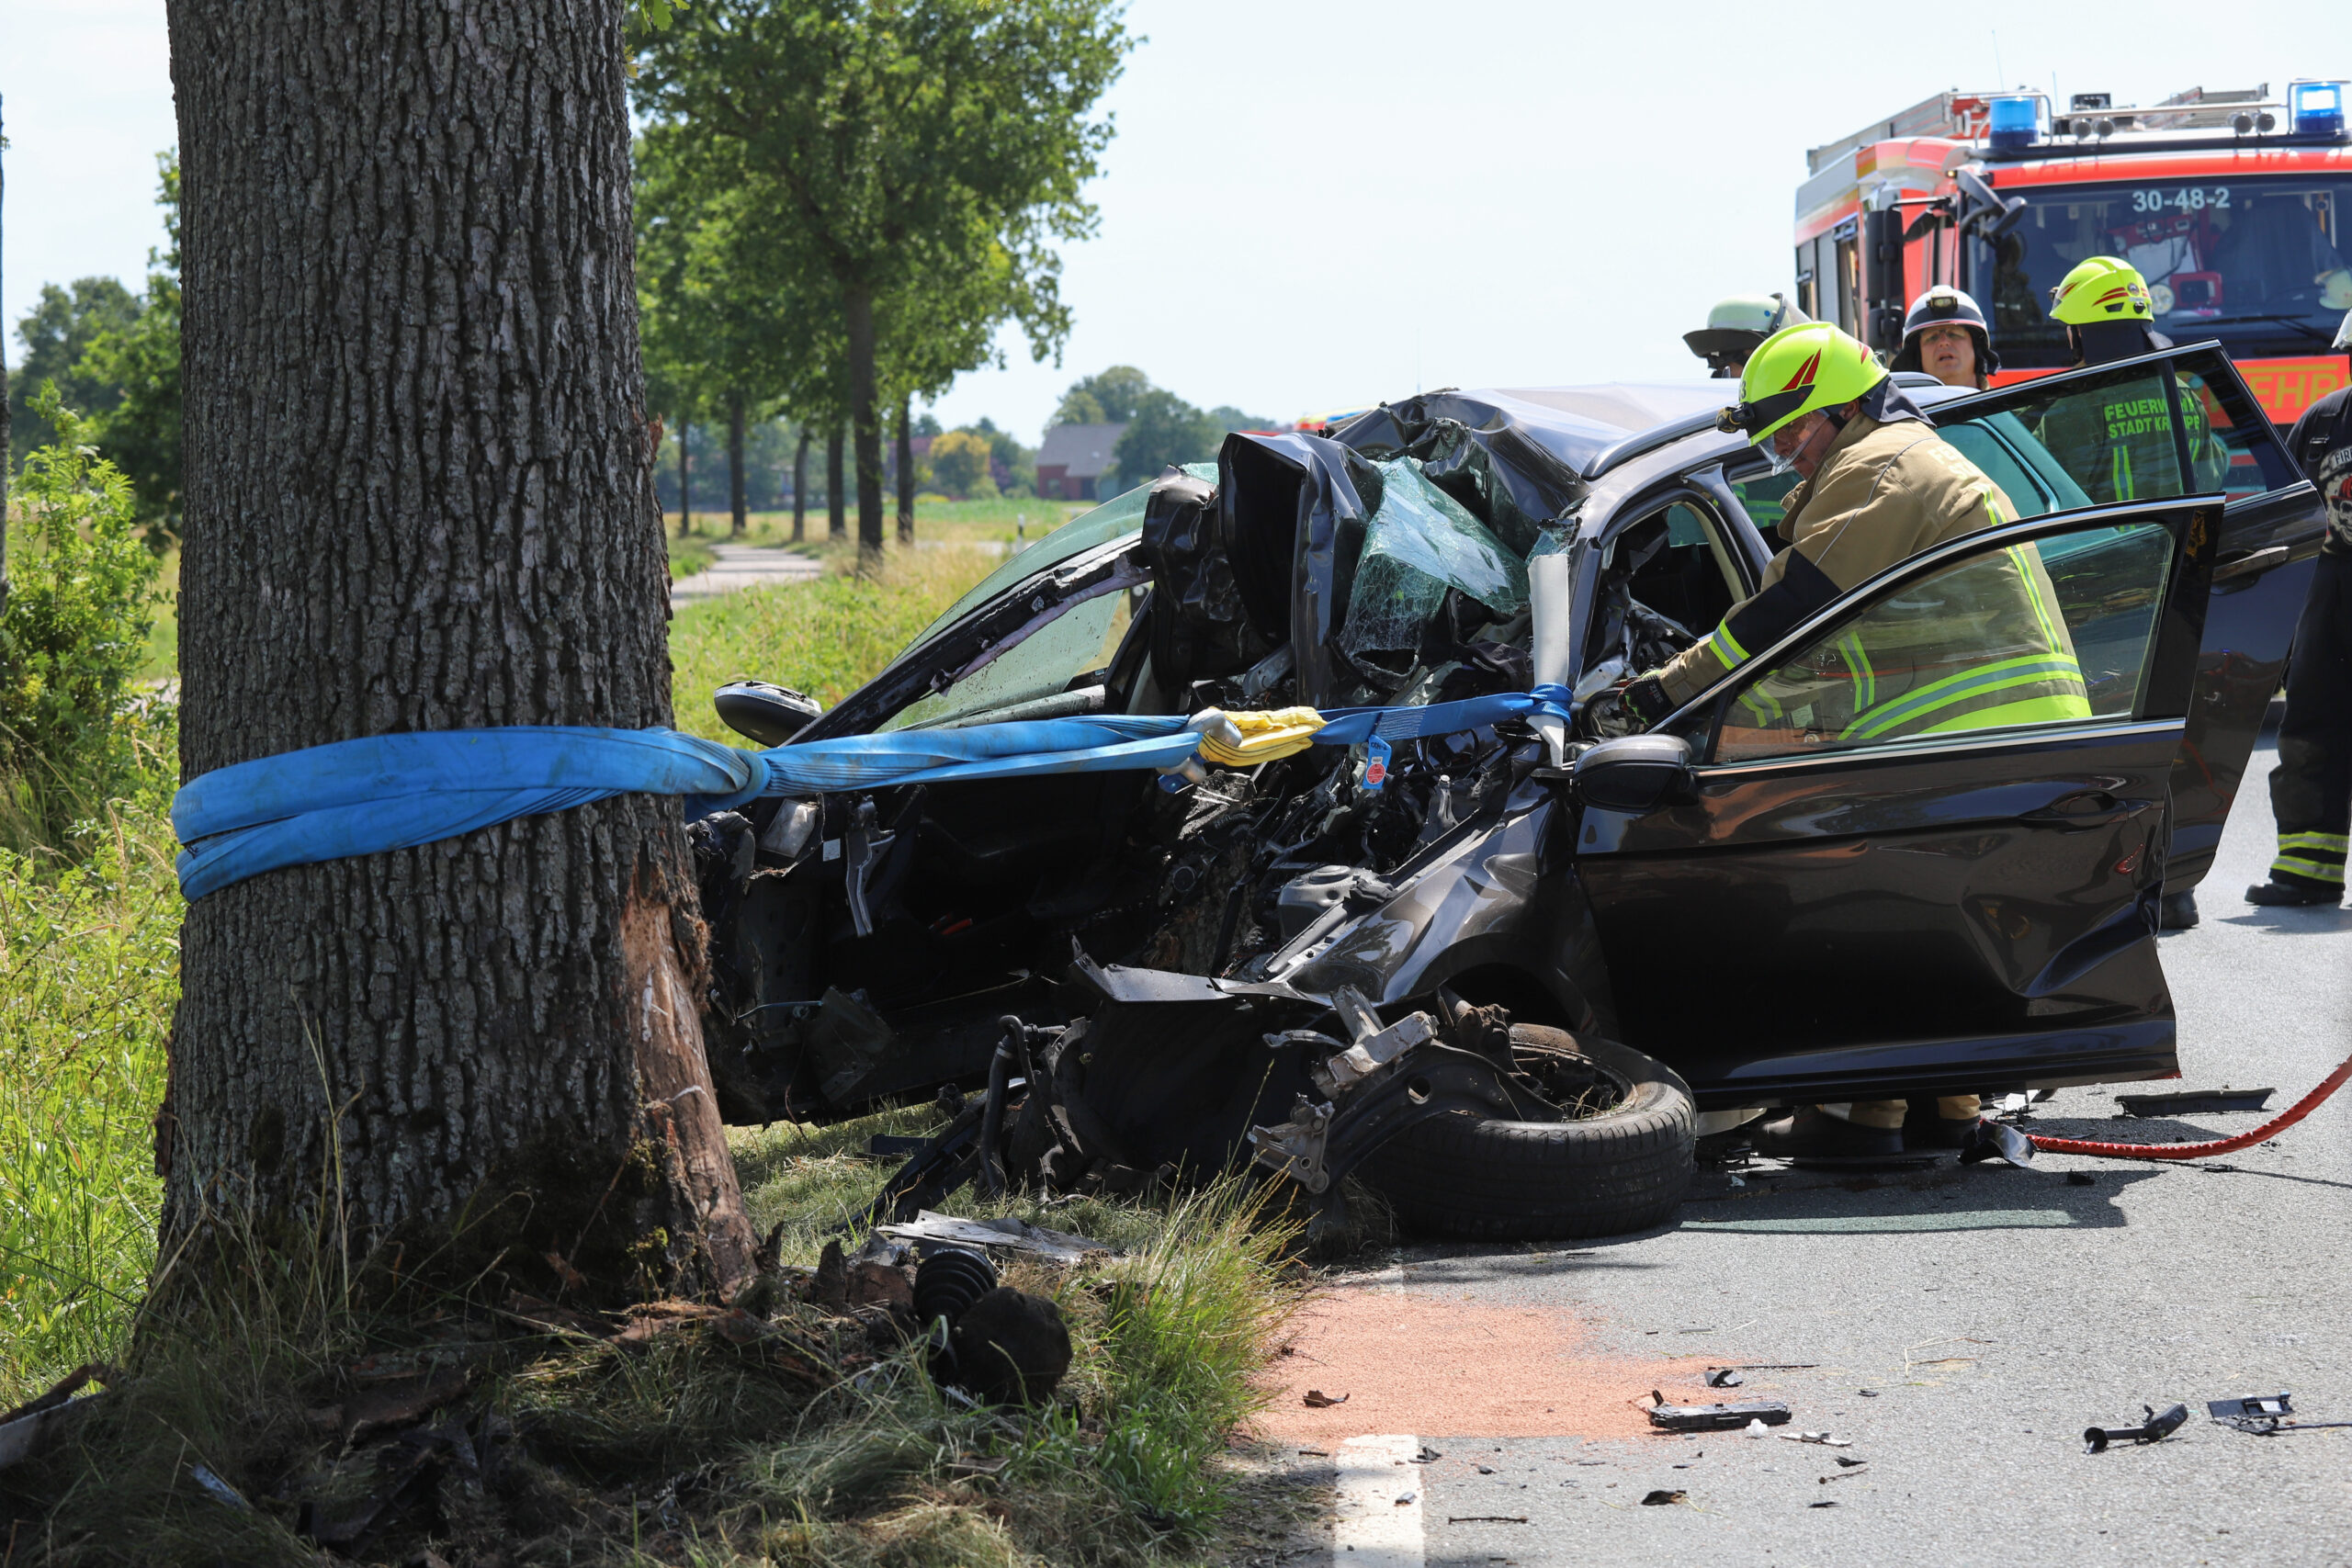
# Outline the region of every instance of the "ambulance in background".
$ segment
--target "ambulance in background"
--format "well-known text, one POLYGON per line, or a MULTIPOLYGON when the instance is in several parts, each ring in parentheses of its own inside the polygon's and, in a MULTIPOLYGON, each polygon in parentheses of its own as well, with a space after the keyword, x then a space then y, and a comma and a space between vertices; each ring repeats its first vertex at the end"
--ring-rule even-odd
POLYGON ((2128 257, 2149 281, 2156 329, 2181 344, 2218 339, 2274 422, 2287 426, 2313 400, 2347 382, 2346 356, 2328 348, 2352 298, 2352 137, 2347 137, 2344 81, 2291 82, 2285 93, 2186 91, 2150 107, 2115 107, 2106 93, 2074 94, 2062 112, 2041 93, 1943 93, 1807 155, 1810 175, 1796 193, 1795 255, 1798 300, 1811 316, 1835 321, 1890 355, 1898 347, 1906 302, 1934 282, 1951 283, 1974 298, 1990 323, 2003 385, 2069 364, 2064 328, 2048 319, 2050 289, 2081 259, 2101 254, 2128 257))

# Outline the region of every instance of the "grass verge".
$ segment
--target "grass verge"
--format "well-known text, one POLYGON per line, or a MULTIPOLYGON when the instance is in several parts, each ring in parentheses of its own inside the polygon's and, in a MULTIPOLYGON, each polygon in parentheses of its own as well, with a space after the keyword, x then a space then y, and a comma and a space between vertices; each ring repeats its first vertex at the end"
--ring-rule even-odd
MULTIPOLYGON (((460 1294, 370 1308, 346 1293, 324 1250, 266 1249, 230 1234, 202 1290, 152 1313, 120 1376, 70 1444, 0 1475, 0 1523, 14 1519, 20 1560, 58 1564, 316 1564, 322 1535, 347 1559, 371 1563, 885 1564, 1137 1564, 1215 1557, 1235 1483, 1220 1461, 1224 1443, 1262 1399, 1251 1378, 1300 1292, 1283 1258, 1291 1233, 1262 1219, 1252 1189, 1235 1180, 1162 1205, 1011 1203, 1010 1213, 1121 1240, 1124 1253, 1064 1269, 1015 1261, 1005 1281, 1056 1301, 1072 1334, 1074 1364, 1054 1404, 1030 1412, 976 1409, 931 1382, 917 1347, 894 1347, 860 1322, 787 1297, 769 1316, 693 1319, 632 1345, 567 1331, 540 1311, 460 1294)), ((774 1128, 750 1136, 746 1157, 767 1176, 754 1204, 877 1186, 877 1165, 851 1181, 844 1145, 904 1113, 826 1134, 774 1128)), ((814 1257, 816 1215, 794 1207, 788 1249, 814 1257)))

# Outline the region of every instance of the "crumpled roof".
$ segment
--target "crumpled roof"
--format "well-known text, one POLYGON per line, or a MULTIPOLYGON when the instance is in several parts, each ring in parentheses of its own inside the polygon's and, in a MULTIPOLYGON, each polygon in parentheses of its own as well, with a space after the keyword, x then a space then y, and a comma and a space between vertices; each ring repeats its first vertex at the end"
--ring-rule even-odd
POLYGON ((1561 461, 1572 472, 1582 473, 1600 453, 1630 434, 1716 411, 1736 399, 1736 381, 1695 378, 1690 381, 1446 390, 1420 395, 1364 413, 1332 434, 1335 438, 1360 447, 1372 427, 1392 419, 1415 426, 1434 420, 1454 420, 1476 432, 1507 426, 1561 461))

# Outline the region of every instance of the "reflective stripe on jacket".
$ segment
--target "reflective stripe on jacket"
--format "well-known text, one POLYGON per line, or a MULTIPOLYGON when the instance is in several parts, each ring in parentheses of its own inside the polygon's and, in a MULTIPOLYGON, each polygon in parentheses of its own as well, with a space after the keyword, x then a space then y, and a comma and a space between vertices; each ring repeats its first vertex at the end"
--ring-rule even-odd
POLYGON ((1679 655, 1657 673, 1668 694, 1679 705, 1848 590, 1933 545, 2015 520, 2017 513, 2000 489, 1927 424, 1913 418, 1884 423, 1858 414, 1834 440, 1814 477, 1790 492, 1781 534, 1792 545, 1769 563, 1758 592, 1733 607, 1711 636, 1679 655))

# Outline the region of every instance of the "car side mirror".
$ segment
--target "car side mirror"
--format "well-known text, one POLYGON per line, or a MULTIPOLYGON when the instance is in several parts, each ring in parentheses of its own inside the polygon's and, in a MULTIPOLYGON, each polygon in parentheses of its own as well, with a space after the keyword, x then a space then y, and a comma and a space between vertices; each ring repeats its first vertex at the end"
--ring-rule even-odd
POLYGON ((722 685, 714 693, 713 705, 719 717, 728 727, 766 747, 783 745, 822 714, 821 705, 805 694, 767 682, 741 681, 722 685))
POLYGON ((1682 737, 1665 734, 1645 734, 1603 740, 1577 756, 1569 776, 1578 796, 1588 804, 1619 811, 1645 812, 1687 790, 1693 776, 1690 746, 1682 737))

